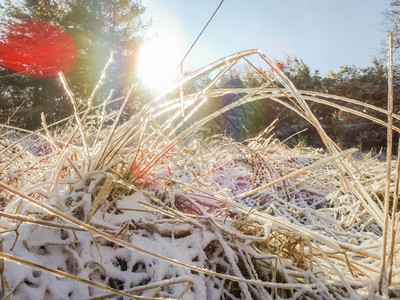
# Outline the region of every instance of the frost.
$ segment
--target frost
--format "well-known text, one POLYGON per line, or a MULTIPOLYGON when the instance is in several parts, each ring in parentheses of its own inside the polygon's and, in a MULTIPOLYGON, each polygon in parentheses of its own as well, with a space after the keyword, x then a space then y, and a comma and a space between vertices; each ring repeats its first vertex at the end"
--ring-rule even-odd
MULTIPOLYGON (((0 163, 1 251, 0 275, 5 299, 80 299, 145 297, 202 299, 378 299, 382 244, 382 223, 385 218, 380 201, 385 191, 385 163, 367 155, 352 157, 355 149, 340 151, 324 132, 303 98, 283 75, 270 68, 265 73, 266 84, 256 88, 239 90, 204 89, 200 94, 184 95, 184 109, 194 116, 203 96, 210 100, 232 93, 243 95, 238 100, 199 120, 181 120, 181 99, 170 99, 172 92, 144 105, 139 112, 123 123, 120 119, 124 107, 100 118, 100 114, 81 114, 83 120, 45 134, 40 131, 34 133, 3 126, 0 163), (266 130, 256 137, 240 143, 222 135, 202 138, 198 131, 217 115, 255 100, 281 101, 286 97, 285 105, 294 108, 320 132, 326 146, 324 150, 297 147, 290 150, 266 130)), ((227 61, 234 63, 245 57, 256 55, 268 64, 272 62, 255 50, 247 50, 213 63, 187 76, 185 84, 224 67, 227 61)), ((399 297, 400 272, 397 264, 393 264, 392 284, 382 298, 399 297)), ((398 251, 393 253, 395 261, 399 260, 398 251)), ((87 106, 87 113, 94 109, 87 106)))

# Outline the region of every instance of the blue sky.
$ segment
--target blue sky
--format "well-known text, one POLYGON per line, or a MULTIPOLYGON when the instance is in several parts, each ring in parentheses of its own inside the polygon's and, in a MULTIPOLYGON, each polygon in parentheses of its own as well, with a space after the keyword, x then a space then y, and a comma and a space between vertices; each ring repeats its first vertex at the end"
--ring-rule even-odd
MULTIPOLYGON (((220 9, 185 62, 186 69, 193 70, 222 57, 241 50, 257 48, 270 58, 283 59, 288 55, 299 57, 314 70, 320 70, 323 75, 327 74, 330 70, 337 71, 340 65, 354 65, 364 67, 370 64, 374 56, 379 55, 382 48, 382 43, 386 38, 382 23, 384 10, 390 8, 390 0, 253 0, 249 1, 239 0, 225 0, 220 9)), ((179 44, 180 50, 174 50, 176 55, 181 58, 188 49, 218 5, 221 0, 144 0, 143 4, 148 8, 145 17, 153 20, 151 31, 153 35, 173 37, 171 43, 179 44)))

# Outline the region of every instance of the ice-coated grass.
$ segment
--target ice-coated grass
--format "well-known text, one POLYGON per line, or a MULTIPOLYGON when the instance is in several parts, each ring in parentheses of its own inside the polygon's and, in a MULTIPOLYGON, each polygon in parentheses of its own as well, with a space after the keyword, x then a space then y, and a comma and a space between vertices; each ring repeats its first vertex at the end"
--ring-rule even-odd
MULTIPOLYGON (((395 163, 389 166, 392 175, 388 181, 386 164, 369 154, 355 154, 357 149, 341 150, 326 133, 308 106, 308 100, 336 107, 386 126, 387 111, 350 99, 307 91, 298 91, 272 61, 256 50, 247 50, 222 59, 186 76, 169 91, 148 102, 128 120, 121 121, 123 108, 131 100, 132 86, 124 97, 119 111, 106 113, 108 104, 113 102, 111 94, 101 107, 92 107, 92 102, 106 75, 108 63, 86 106, 80 109, 65 79, 61 74, 60 79, 75 108, 74 116, 57 124, 47 124, 43 117, 43 129, 32 132, 0 124, 0 210, 1 241, 0 258, 1 294, 4 299, 101 299, 121 297, 143 299, 173 298, 200 299, 367 299, 373 297, 400 297, 399 244, 396 240, 393 248, 387 247, 387 254, 382 252, 382 245, 391 241, 391 230, 384 236, 383 229, 385 225, 397 232, 399 228, 398 216, 385 212, 385 190, 392 195, 397 188, 395 163), (204 138, 199 132, 206 124, 229 110, 254 101, 276 101, 297 113, 315 127, 325 145, 325 149, 297 147, 290 149, 274 138, 268 128, 255 138, 240 143, 221 135, 204 138), (256 70, 265 81, 261 86, 250 89, 216 89, 216 85, 225 73, 242 61, 254 67, 253 59, 264 65, 256 70), (197 117, 198 110, 206 103, 228 94, 240 94, 236 101, 203 117, 197 117), (206 75, 212 76, 209 85, 191 94, 182 94, 186 87, 206 75), (393 274, 382 272, 382 259, 388 259, 393 274), (382 113, 382 120, 364 113, 367 109, 382 113), (346 107, 341 102, 351 103, 353 107, 346 107)), ((399 130, 390 124, 389 130, 399 130)))

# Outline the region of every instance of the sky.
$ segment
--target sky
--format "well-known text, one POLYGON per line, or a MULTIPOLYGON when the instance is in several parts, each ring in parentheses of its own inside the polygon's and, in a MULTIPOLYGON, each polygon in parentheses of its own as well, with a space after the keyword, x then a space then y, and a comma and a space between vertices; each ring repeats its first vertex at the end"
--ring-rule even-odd
MULTIPOLYGON (((384 11, 390 7, 390 0, 253 0, 249 1, 237 0, 225 0, 217 13, 185 61, 185 70, 193 71, 224 56, 246 49, 259 49, 271 59, 283 60, 288 55, 302 59, 313 71, 318 70, 325 76, 330 70, 337 71, 340 66, 354 64, 360 68, 370 65, 374 56, 381 54, 387 35, 383 29, 384 11)), ((152 24, 148 31, 148 36, 156 37, 168 42, 158 46, 162 59, 178 65, 180 61, 219 4, 221 0, 144 0, 143 4, 148 8, 144 17, 148 20, 152 19, 152 24)))

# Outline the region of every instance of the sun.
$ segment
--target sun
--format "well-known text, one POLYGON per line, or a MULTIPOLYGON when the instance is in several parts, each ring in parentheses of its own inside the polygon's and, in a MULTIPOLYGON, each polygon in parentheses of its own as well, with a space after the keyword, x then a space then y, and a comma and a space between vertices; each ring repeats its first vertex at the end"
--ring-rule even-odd
POLYGON ((178 78, 178 66, 182 58, 183 48, 180 39, 172 35, 156 35, 144 42, 140 49, 138 60, 138 65, 137 74, 142 83, 153 90, 161 90, 166 88, 174 82, 174 80, 178 78))

